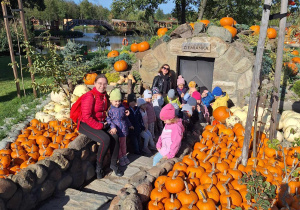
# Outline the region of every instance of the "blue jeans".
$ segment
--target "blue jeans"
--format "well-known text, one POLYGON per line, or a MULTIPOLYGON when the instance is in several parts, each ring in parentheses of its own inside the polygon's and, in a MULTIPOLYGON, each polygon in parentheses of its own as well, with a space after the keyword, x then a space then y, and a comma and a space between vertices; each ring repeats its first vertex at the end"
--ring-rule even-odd
POLYGON ((158 152, 154 157, 153 160, 153 166, 156 166, 159 161, 164 157, 158 152))

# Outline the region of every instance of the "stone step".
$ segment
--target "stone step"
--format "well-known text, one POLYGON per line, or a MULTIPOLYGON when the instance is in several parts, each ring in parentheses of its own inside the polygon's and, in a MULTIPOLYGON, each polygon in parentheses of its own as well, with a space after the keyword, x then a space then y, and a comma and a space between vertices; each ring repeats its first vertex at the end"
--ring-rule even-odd
POLYGON ((101 194, 102 193, 90 193, 77 190, 73 189, 68 189, 64 192, 58 193, 53 196, 50 200, 42 205, 37 209, 42 210, 52 210, 56 209, 71 210, 94 210, 103 209, 102 207, 106 206, 106 204, 110 202, 112 198, 105 193, 101 194))

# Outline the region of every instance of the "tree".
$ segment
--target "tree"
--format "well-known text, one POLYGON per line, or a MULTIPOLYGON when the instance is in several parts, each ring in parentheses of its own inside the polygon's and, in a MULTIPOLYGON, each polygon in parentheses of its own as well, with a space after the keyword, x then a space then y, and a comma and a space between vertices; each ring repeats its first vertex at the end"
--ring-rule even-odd
MULTIPOLYGON (((44 0, 23 0, 23 6, 24 8, 28 8, 32 9, 36 7, 39 10, 44 10, 45 8, 44 0)), ((7 1, 7 0, 5 1, 9 2, 12 9, 17 9, 18 7, 18 0, 11 0, 7 1)), ((1 19, 3 18, 3 14, 1 6, 0 8, 0 15, 1 19)), ((10 10, 8 10, 9 15, 10 14, 10 10)))
POLYGON ((79 4, 80 10, 80 14, 82 19, 93 19, 93 15, 94 13, 93 14, 94 10, 93 12, 92 2, 91 4, 88 0, 84 0, 79 4))
POLYGON ((66 14, 66 6, 64 0, 45 0, 45 9, 42 13, 42 15, 41 19, 46 20, 50 22, 54 20, 60 20, 65 18, 66 14))
POLYGON ((162 9, 158 8, 155 14, 155 19, 157 20, 161 20, 165 19, 165 15, 162 9))
POLYGON ((66 11, 66 18, 71 19, 79 19, 80 17, 80 9, 79 7, 75 2, 71 1, 72 2, 67 1, 66 3, 65 1, 66 11))
POLYGON ((189 22, 193 22, 196 21, 197 18, 195 18, 195 12, 192 6, 197 4, 197 0, 174 0, 175 6, 175 7, 172 12, 172 15, 178 19, 181 24, 183 24, 187 22, 187 19, 189 22))
POLYGON ((199 9, 198 19, 200 20, 204 17, 203 16, 206 6, 208 0, 201 0, 200 6, 199 9))

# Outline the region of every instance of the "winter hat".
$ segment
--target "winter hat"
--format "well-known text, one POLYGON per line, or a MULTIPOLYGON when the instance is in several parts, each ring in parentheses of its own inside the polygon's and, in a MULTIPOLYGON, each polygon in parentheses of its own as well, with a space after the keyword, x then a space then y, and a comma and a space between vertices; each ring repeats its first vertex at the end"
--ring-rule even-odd
POLYGON ((174 99, 175 97, 175 90, 174 89, 170 89, 168 92, 168 96, 170 99, 174 99))
POLYGON ((188 104, 184 104, 182 108, 182 112, 186 111, 187 113, 188 111, 188 114, 192 115, 193 111, 192 108, 193 107, 188 104))
POLYGON ((187 104, 189 104, 191 106, 196 106, 197 104, 197 102, 195 98, 191 97, 190 97, 187 102, 187 104))
POLYGON ((150 90, 145 90, 143 93, 145 99, 150 98, 152 98, 152 94, 150 90))
POLYGON ((137 106, 139 106, 139 107, 144 104, 146 104, 146 101, 142 98, 138 98, 137 101, 137 106))
POLYGON ((196 99, 197 100, 201 100, 201 95, 198 91, 194 91, 196 92, 193 92, 192 97, 196 99))
POLYGON ((136 97, 134 93, 132 93, 128 95, 127 97, 128 105, 130 102, 134 102, 132 101, 136 102, 136 97))
POLYGON ((158 88, 157 87, 153 87, 152 89, 152 93, 155 94, 159 94, 160 92, 158 88))
POLYGON ((195 88, 196 86, 196 82, 194 81, 190 81, 188 85, 190 89, 191 88, 195 88))
POLYGON ((169 120, 175 118, 175 109, 173 105, 172 104, 169 104, 165 105, 162 109, 160 113, 160 117, 162 121, 167 120, 169 120))
POLYGON ((201 86, 200 89, 200 94, 201 94, 206 90, 208 90, 206 86, 201 86))
POLYGON ((217 87, 214 88, 212 92, 213 95, 216 96, 221 96, 222 94, 222 89, 221 88, 217 86, 217 87))
POLYGON ((183 75, 179 75, 177 81, 177 85, 184 84, 185 84, 185 81, 183 77, 181 76, 183 75))
POLYGON ((110 93, 109 98, 110 101, 118 101, 122 99, 122 97, 121 92, 119 88, 115 88, 117 89, 113 89, 110 93))

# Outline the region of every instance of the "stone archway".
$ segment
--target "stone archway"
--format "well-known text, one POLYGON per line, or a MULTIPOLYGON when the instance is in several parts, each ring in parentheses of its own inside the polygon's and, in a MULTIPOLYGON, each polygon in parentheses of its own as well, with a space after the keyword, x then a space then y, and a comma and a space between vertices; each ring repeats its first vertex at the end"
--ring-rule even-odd
POLYGON ((170 65, 171 69, 177 74, 178 66, 178 56, 193 57, 198 57, 215 58, 212 87, 219 86, 226 92, 227 92, 234 103, 241 106, 245 104, 245 96, 249 94, 252 78, 252 71, 254 60, 254 56, 246 51, 241 43, 227 43, 217 37, 210 37, 206 36, 204 37, 180 38, 171 40, 170 42, 163 42, 152 49, 142 58, 142 65, 140 69, 140 72, 143 82, 151 86, 154 77, 156 76, 160 66, 166 63, 170 65), (182 52, 182 43, 210 43, 210 52, 193 53, 195 52, 182 52))

